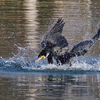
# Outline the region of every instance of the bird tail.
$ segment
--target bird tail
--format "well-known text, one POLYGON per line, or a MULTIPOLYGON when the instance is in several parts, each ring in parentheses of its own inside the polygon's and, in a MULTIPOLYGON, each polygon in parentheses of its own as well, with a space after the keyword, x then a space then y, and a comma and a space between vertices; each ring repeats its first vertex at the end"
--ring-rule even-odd
POLYGON ((92 38, 93 42, 95 42, 99 37, 100 33, 100 29, 98 29, 98 31, 96 35, 92 38))

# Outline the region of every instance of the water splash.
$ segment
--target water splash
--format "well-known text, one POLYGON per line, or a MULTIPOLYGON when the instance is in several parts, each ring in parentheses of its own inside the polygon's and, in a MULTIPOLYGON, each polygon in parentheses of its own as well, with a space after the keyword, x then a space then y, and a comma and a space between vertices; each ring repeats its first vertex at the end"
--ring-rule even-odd
POLYGON ((48 64, 48 63, 47 59, 42 60, 37 63, 34 63, 35 60, 38 54, 36 51, 30 48, 26 49, 27 48, 18 47, 19 49, 19 51, 17 55, 14 54, 14 57, 8 58, 10 59, 5 59, 1 57, 0 62, 0 71, 15 72, 17 71, 18 72, 27 70, 25 71, 40 71, 55 72, 64 71, 62 72, 73 71, 100 71, 100 57, 92 57, 88 58, 86 57, 82 57, 74 58, 72 61, 72 66, 71 66, 67 64, 62 65, 52 64, 48 64))

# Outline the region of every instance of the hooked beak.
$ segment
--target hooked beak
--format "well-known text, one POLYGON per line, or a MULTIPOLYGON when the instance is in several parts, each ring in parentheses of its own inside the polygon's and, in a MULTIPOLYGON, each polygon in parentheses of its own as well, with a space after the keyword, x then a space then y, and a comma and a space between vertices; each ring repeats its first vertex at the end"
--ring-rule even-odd
POLYGON ((39 61, 48 57, 49 53, 48 52, 46 56, 43 55, 36 59, 35 62, 35 63, 39 61))
POLYGON ((35 63, 47 57, 43 55, 41 56, 35 60, 35 63))

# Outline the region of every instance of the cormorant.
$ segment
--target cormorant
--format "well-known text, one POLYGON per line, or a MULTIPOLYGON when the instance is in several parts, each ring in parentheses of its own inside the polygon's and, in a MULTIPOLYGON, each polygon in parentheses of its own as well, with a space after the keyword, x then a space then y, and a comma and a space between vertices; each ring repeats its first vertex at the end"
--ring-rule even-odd
POLYGON ((43 41, 41 43, 41 47, 46 48, 50 48, 50 49, 56 46, 62 48, 68 46, 68 43, 65 37, 61 35, 62 33, 63 28, 65 23, 64 22, 62 19, 63 18, 59 18, 57 22, 54 26, 50 31, 49 33, 48 31, 48 33, 45 37, 43 41))
POLYGON ((35 62, 39 61, 41 59, 47 58, 49 63, 53 63, 55 59, 55 61, 59 64, 62 64, 69 63, 71 58, 77 56, 81 56, 88 52, 88 51, 90 48, 95 42, 99 37, 100 33, 100 29, 98 29, 98 31, 96 35, 90 40, 83 41, 75 45, 69 53, 67 49, 62 52, 64 48, 68 46, 68 43, 65 37, 61 35, 63 28, 64 24, 65 24, 62 19, 63 18, 60 18, 51 30, 46 36, 44 40, 44 41, 41 42, 41 46, 43 47, 43 50, 39 53, 37 61, 36 59, 35 62))

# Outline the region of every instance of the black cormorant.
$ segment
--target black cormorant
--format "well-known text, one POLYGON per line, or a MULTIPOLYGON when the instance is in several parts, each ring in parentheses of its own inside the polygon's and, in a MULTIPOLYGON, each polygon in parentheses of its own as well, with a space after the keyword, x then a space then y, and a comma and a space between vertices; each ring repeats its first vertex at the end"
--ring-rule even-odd
POLYGON ((65 37, 61 35, 62 33, 63 28, 65 23, 64 22, 62 19, 61 17, 60 20, 59 18, 57 22, 52 29, 51 29, 49 33, 48 31, 48 33, 45 37, 43 41, 41 43, 41 47, 46 48, 50 48, 50 49, 56 46, 62 48, 68 46, 68 43, 65 37))
POLYGON ((41 46, 43 47, 43 50, 39 53, 37 61, 36 59, 35 62, 39 61, 41 59, 47 58, 49 63, 53 63, 54 59, 58 64, 62 64, 69 63, 71 58, 77 56, 81 56, 88 52, 88 51, 90 48, 95 42, 99 37, 100 33, 100 28, 98 31, 96 35, 90 40, 83 41, 77 44, 73 47, 71 51, 68 52, 67 48, 62 54, 63 49, 68 46, 68 43, 65 37, 61 35, 63 28, 64 24, 65 24, 61 18, 60 18, 51 30, 46 36, 44 40, 44 41, 41 42, 41 46))

